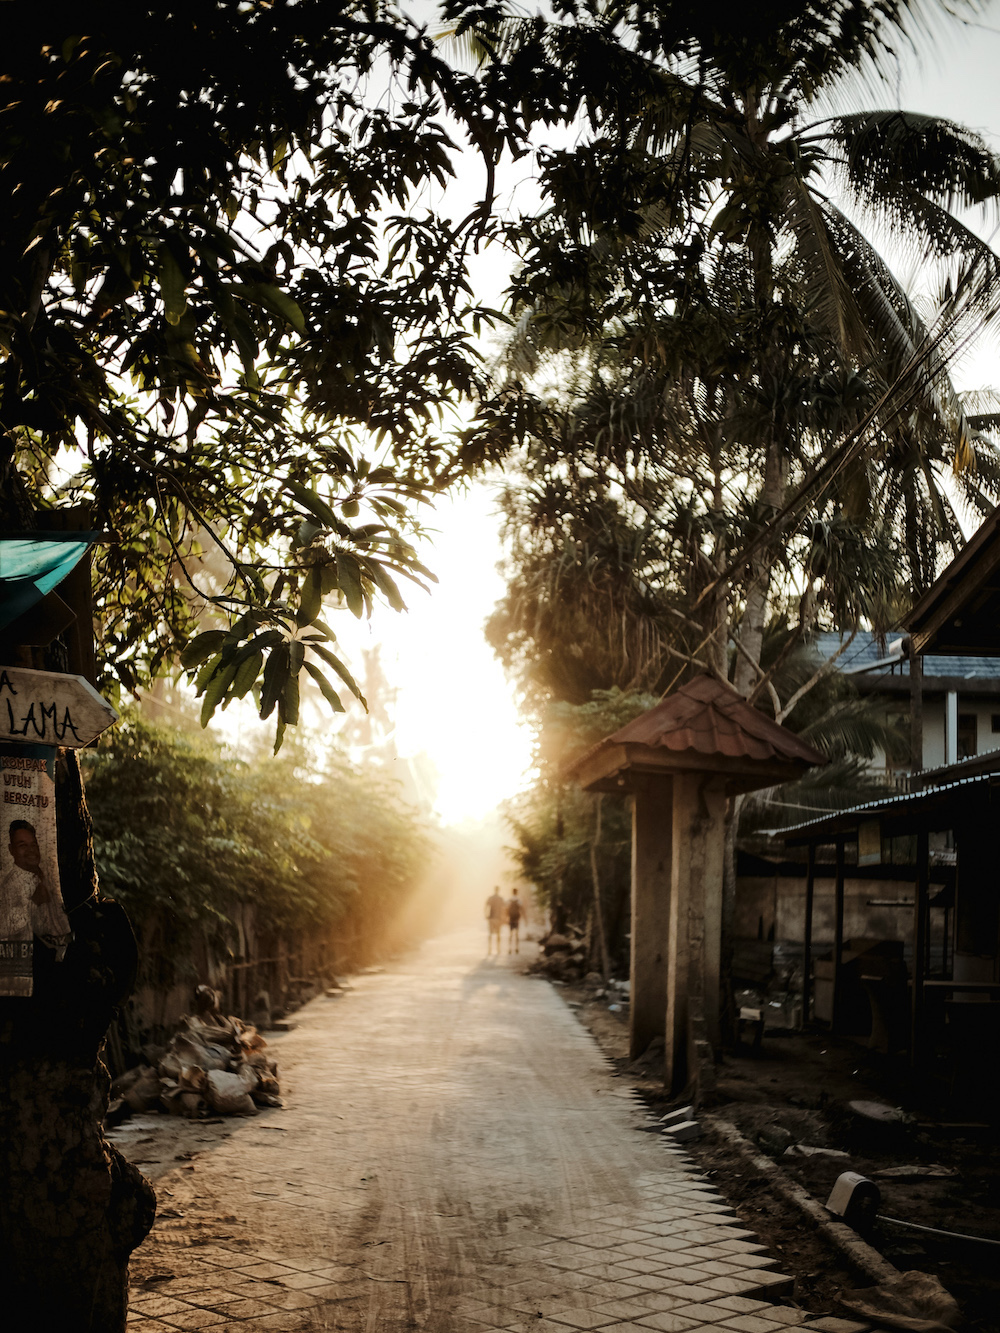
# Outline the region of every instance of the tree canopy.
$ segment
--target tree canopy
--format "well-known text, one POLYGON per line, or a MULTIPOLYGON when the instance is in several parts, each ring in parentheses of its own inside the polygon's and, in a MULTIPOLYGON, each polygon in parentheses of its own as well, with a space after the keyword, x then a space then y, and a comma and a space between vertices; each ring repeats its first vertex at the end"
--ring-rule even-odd
POLYGON ((418 26, 388 5, 171 0, 169 4, 25 5, 5 31, 0 139, 0 509, 7 529, 45 527, 32 511, 84 502, 108 540, 98 548, 96 594, 103 684, 135 689, 184 653, 206 711, 254 691, 263 717, 276 713, 278 734, 297 717, 300 679, 312 678, 335 709, 341 683, 359 693, 321 616, 324 598, 363 616, 376 597, 401 608, 400 579, 427 580, 411 545, 418 503, 469 467, 473 452, 441 423, 448 404, 488 393, 473 339, 484 313, 470 289, 465 260, 486 229, 493 167, 514 122, 496 98, 487 105, 475 77, 450 69, 418 26), (462 220, 434 207, 461 150, 480 159, 480 200, 462 220))
POLYGON ((991 329, 1000 298, 1000 260, 965 219, 967 209, 997 219, 1000 164, 979 136, 951 122, 895 110, 843 110, 861 71, 872 72, 912 26, 918 6, 841 1, 821 6, 774 2, 720 19, 709 6, 572 4, 554 21, 509 19, 493 8, 477 17, 477 38, 503 61, 504 80, 547 63, 565 79, 567 105, 585 125, 578 144, 542 155, 543 211, 512 231, 524 259, 511 291, 517 332, 507 354, 511 375, 535 386, 534 411, 525 411, 524 483, 508 504, 517 553, 513 588, 493 627, 507 658, 543 663, 577 610, 593 629, 580 659, 596 668, 601 630, 614 624, 621 650, 615 672, 588 685, 664 687, 663 654, 733 680, 746 696, 767 688, 760 655, 768 622, 781 614, 806 635, 816 626, 884 625, 934 578, 939 558, 962 542, 955 495, 982 513, 1000 497, 994 396, 970 408, 955 392, 949 374, 953 358, 971 336, 991 329), (920 262, 924 292, 908 292, 880 249, 886 244, 920 262))

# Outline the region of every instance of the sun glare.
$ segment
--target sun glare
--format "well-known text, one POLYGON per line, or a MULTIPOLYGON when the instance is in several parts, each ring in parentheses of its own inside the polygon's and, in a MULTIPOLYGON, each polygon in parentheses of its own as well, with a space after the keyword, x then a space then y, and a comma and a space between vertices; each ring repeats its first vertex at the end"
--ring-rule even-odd
MULTIPOLYGON (((483 636, 483 624, 505 587, 496 566, 502 554, 489 486, 479 482, 465 492, 442 500, 426 524, 435 531, 431 548, 421 552, 421 559, 440 579, 428 594, 412 588, 405 593, 409 611, 398 615, 381 606, 363 631, 364 646, 381 645, 381 667, 395 692, 396 748, 403 759, 427 755, 438 774, 437 813, 446 825, 483 818, 524 785, 531 762, 532 734, 519 718, 513 691, 483 636)), ((347 628, 342 621, 335 627, 348 650, 347 628)))

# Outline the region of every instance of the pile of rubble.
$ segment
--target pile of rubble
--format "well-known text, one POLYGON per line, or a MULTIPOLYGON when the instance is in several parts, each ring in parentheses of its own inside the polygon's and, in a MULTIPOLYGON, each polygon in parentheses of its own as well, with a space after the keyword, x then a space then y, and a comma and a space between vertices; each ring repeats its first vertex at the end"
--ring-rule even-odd
POLYGON ((563 981, 579 981, 587 971, 587 944, 582 934, 571 926, 566 934, 551 932, 539 941, 539 957, 529 970, 563 981))
POLYGON ((195 1013, 183 1016, 173 1037, 165 1048, 144 1048, 150 1062, 129 1070, 114 1081, 108 1119, 116 1124, 132 1113, 159 1110, 192 1118, 210 1115, 254 1115, 260 1106, 281 1107, 277 1065, 265 1052, 266 1042, 255 1027, 235 1017, 221 1014, 219 993, 204 985, 195 991, 195 1013))

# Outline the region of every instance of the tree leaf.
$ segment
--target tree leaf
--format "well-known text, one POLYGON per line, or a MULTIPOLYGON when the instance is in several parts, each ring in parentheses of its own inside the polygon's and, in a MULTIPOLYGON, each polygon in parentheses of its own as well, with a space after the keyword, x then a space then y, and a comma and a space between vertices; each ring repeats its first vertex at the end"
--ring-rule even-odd
POLYGON ((273 710, 289 676, 289 657, 287 644, 283 644, 272 651, 268 657, 264 667, 259 715, 265 720, 273 710))
POLYGON ((164 303, 164 314, 168 324, 175 326, 179 325, 187 310, 186 287, 186 280, 176 260, 168 247, 162 246, 159 253, 158 280, 164 303))
POLYGON ((180 663, 184 668, 191 669, 219 650, 226 638, 226 631, 220 630, 209 630, 199 634, 185 646, 180 655, 180 663))
POLYGON ((336 655, 319 643, 309 643, 310 650, 319 656, 330 665, 357 698, 367 707, 367 703, 352 675, 345 665, 336 655))
POLYGON ((300 596, 300 605, 296 617, 296 622, 299 627, 304 627, 315 621, 322 608, 322 576, 318 567, 312 566, 304 579, 300 596))
POLYGON ((315 664, 305 660, 303 669, 315 680, 326 700, 330 705, 334 712, 341 713, 346 711, 339 696, 325 676, 315 664))

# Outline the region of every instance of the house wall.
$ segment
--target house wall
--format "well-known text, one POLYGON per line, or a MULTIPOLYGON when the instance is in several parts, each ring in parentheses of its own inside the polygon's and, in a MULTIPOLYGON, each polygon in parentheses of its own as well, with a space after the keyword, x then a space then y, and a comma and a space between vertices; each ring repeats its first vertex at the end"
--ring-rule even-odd
MULTIPOLYGON (((748 940, 769 939, 790 944, 804 945, 806 879, 775 876, 761 877, 741 876, 737 878, 735 928, 737 938, 748 940)), ((845 881, 844 940, 855 938, 894 940, 909 944, 912 940, 914 883, 848 877, 845 881), (910 901, 906 906, 868 907, 868 899, 910 901)), ((812 943, 814 950, 832 946, 835 938, 835 879, 817 877, 814 888, 812 943)), ((931 886, 932 897, 939 886, 931 886)))
MULTIPOLYGON (((922 768, 932 768, 942 766, 946 763, 945 736, 945 699, 934 699, 924 702, 924 751, 922 768)), ((992 719, 994 715, 1000 716, 1000 701, 963 698, 960 691, 958 697, 958 712, 962 714, 974 714, 977 719, 977 755, 1000 748, 1000 733, 992 732, 992 719)))
MULTIPOLYGON (((923 754, 919 769, 931 769, 944 766, 946 762, 945 729, 945 697, 925 698, 923 704, 923 754)), ((1000 698, 986 699, 964 697, 958 692, 958 713, 976 716, 976 755, 1000 749, 1000 732, 994 732, 991 724, 995 715, 1000 721, 1000 698)), ((877 750, 871 765, 873 771, 883 773, 888 766, 884 752, 877 750)), ((900 704, 892 711, 904 714, 908 712, 908 705, 900 704)))

